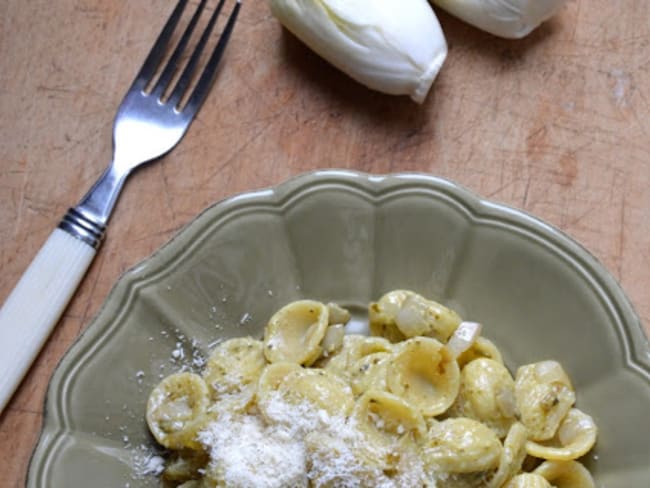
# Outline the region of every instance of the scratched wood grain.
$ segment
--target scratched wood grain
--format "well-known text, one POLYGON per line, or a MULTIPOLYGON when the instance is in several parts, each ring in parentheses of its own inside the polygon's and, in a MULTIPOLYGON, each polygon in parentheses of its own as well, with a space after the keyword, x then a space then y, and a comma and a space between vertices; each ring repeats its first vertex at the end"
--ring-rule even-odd
MULTIPOLYGON (((439 16, 450 46, 449 58, 423 107, 406 100, 369 92, 329 66, 281 29, 264 1, 247 1, 214 92, 180 147, 162 161, 135 173, 117 207, 106 242, 56 330, 0 420, 0 479, 7 488, 23 486, 27 462, 40 428, 45 390, 53 367, 96 312, 119 275, 159 247, 208 204, 236 192, 273 185, 297 173, 329 166, 381 173, 406 170, 424 171, 450 178, 482 195, 529 211, 567 232, 599 258, 622 284, 647 328, 650 323, 650 28, 650 2, 643 0, 569 0, 562 13, 523 41, 498 40, 443 14, 439 16)), ((6 0, 0 4, 0 292, 2 302, 59 218, 101 172, 111 155, 111 127, 115 109, 173 5, 171 0, 108 2, 97 0, 6 0)))

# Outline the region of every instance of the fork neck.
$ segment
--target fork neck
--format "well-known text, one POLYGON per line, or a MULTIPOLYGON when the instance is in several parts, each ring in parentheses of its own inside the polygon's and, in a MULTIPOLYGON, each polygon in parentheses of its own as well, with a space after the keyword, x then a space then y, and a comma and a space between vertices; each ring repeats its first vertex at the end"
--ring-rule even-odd
POLYGON ((76 207, 69 209, 58 227, 95 248, 99 247, 103 239, 108 221, 129 172, 119 168, 120 167, 112 162, 83 198, 76 207))

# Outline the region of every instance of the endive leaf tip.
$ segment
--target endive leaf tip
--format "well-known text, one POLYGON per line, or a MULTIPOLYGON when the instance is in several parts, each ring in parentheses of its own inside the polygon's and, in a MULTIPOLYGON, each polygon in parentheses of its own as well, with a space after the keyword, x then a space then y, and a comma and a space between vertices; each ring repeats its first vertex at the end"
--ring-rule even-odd
POLYGON ((433 83, 437 77, 447 57, 447 48, 443 51, 439 52, 431 62, 427 70, 423 74, 420 79, 420 82, 411 95, 412 100, 419 104, 423 103, 433 83))

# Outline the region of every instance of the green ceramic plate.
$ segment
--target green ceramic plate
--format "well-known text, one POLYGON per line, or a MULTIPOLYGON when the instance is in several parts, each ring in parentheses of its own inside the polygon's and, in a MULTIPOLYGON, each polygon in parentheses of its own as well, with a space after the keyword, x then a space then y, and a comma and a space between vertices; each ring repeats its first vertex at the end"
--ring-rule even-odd
POLYGON ((201 358, 215 339, 250 334, 259 335, 272 311, 299 297, 337 301, 361 309, 371 300, 394 288, 410 288, 456 308, 465 318, 483 322, 485 334, 499 344, 509 367, 552 357, 564 364, 578 392, 578 406, 592 415, 601 429, 597 448, 584 459, 600 487, 617 488, 647 487, 650 473, 650 349, 639 320, 615 279, 582 247, 557 230, 525 213, 480 199, 449 181, 418 174, 376 176, 340 171, 324 171, 300 176, 275 188, 239 195, 208 208, 160 251, 124 275, 114 287, 101 311, 62 360, 51 380, 43 429, 29 468, 27 486, 45 488, 156 486, 155 478, 143 475, 151 466, 155 447, 142 419, 149 390, 164 374, 200 366, 201 358))

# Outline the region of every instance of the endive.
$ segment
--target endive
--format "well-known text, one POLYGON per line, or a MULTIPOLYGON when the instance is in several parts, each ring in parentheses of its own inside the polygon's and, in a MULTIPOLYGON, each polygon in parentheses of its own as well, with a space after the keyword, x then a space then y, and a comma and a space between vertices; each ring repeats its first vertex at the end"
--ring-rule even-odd
POLYGON ((556 13, 567 0, 432 0, 434 4, 442 8, 462 20, 494 35, 507 38, 521 38, 527 35, 533 30, 556 13))
POLYGON ((439 23, 427 0, 295 0, 270 0, 272 13, 285 27, 326 60, 359 82, 375 90, 394 95, 408 95, 420 104, 426 96, 447 55, 447 45, 439 23))

